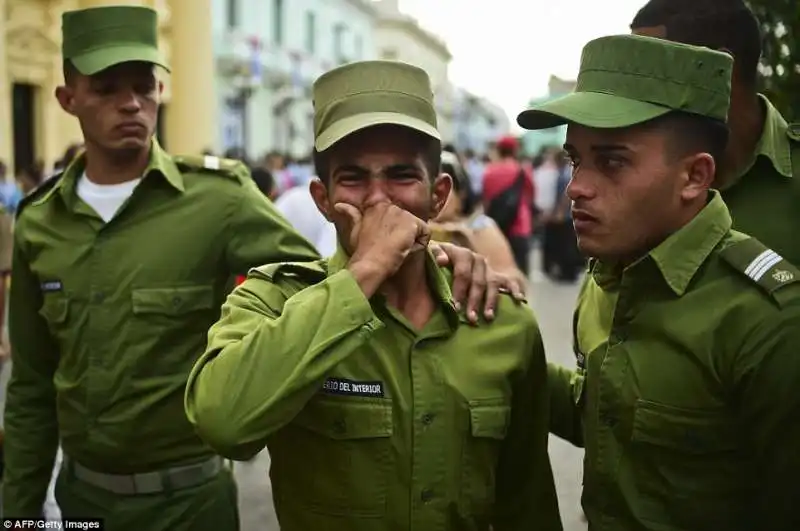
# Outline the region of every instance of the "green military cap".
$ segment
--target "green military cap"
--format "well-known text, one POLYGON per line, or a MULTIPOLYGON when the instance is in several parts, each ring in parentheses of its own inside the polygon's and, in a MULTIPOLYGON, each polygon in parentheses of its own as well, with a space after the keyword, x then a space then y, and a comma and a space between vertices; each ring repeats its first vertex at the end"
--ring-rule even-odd
POLYGON ((158 23, 156 10, 141 6, 106 6, 65 12, 62 17, 62 58, 70 61, 81 74, 92 75, 120 63, 135 61, 152 63, 169 70, 158 49, 158 23))
POLYGON ((315 149, 321 153, 347 136, 368 127, 384 124, 392 124, 408 127, 440 140, 430 79, 425 71, 415 66, 395 61, 360 61, 341 66, 325 73, 315 81, 313 89, 315 149))
POLYGON ((517 121, 522 128, 534 130, 550 128, 568 123, 573 123, 596 128, 618 128, 632 126, 661 116, 671 111, 679 111, 696 114, 727 122, 733 61, 729 54, 705 48, 670 42, 665 40, 635 35, 616 35, 594 39, 584 47, 576 87, 573 93, 536 106, 519 114, 517 121))

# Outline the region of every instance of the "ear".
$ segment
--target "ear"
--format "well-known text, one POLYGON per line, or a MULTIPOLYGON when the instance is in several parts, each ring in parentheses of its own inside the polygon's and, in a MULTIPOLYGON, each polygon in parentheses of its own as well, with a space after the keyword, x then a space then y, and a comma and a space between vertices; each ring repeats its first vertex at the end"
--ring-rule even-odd
POLYGON ((716 164, 714 159, 709 153, 699 153, 685 159, 685 178, 681 195, 682 199, 686 201, 691 201, 700 197, 704 197, 714 180, 716 169, 716 164))
POLYGON ((158 90, 159 100, 160 100, 162 95, 163 95, 164 86, 164 82, 161 80, 159 80, 158 83, 158 90))
POLYGON ((74 88, 67 85, 60 85, 55 90, 55 96, 61 108, 70 115, 75 116, 74 105, 75 107, 74 98, 75 100, 74 92, 74 88))
POLYGON ((431 219, 435 219, 442 211, 446 205, 453 187, 452 177, 446 173, 441 173, 435 180, 432 187, 432 210, 430 216, 431 219))
POLYGON ((320 179, 316 178, 309 183, 309 191, 320 213, 331 223, 332 219, 331 215, 333 210, 329 200, 327 187, 320 179))

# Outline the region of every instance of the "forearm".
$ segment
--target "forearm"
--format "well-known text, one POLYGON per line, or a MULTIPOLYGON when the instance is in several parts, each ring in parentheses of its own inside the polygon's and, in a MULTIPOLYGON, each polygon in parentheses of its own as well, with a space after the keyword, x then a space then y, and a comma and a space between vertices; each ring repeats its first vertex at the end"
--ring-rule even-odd
POLYGON ((582 397, 585 375, 581 372, 573 371, 548 362, 548 388, 550 392, 550 432, 555 435, 579 447, 583 447, 582 408, 582 397))
POLYGON ((8 385, 6 399, 4 457, 6 466, 3 483, 4 516, 25 517, 40 517, 59 440, 56 408, 56 392, 53 380, 59 357, 58 347, 46 324, 38 312, 42 304, 40 287, 25 258, 18 247, 14 251, 13 281, 9 295, 9 333, 12 350, 12 374, 8 385))
POLYGON ((374 315, 367 299, 351 273, 343 270, 317 285, 306 288, 287 300, 282 308, 275 308, 263 302, 271 297, 263 291, 274 290, 275 286, 259 278, 250 278, 235 291, 223 308, 223 318, 210 330, 208 350, 192 370, 186 392, 186 409, 190 420, 204 439, 221 454, 236 459, 247 459, 263 448, 269 436, 291 421, 314 394, 320 391, 326 375, 338 364, 363 344, 382 324, 374 315))

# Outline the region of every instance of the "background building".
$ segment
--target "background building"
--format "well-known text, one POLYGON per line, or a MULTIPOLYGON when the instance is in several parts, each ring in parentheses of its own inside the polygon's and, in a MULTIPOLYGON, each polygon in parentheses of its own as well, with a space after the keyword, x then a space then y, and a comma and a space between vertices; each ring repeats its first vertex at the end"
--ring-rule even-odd
POLYGON ((452 56, 446 44, 431 32, 420 26, 416 19, 401 12, 398 5, 398 0, 379 0, 374 3, 378 10, 379 15, 376 21, 375 40, 378 58, 401 61, 419 66, 429 74, 436 99, 439 129, 444 139, 451 142, 454 132, 452 118, 452 98, 453 88, 450 84, 448 70, 452 56))
POLYGON ((461 88, 455 88, 452 104, 453 115, 452 120, 454 132, 452 142, 461 150, 469 149, 478 154, 484 154, 488 153, 489 146, 511 131, 511 125, 508 115, 501 107, 486 99, 477 96, 461 88))
MULTIPOLYGON (((526 154, 534 156, 544 147, 553 146, 562 146, 566 139, 566 126, 563 126, 549 129, 536 131, 526 131, 522 137, 522 146, 526 154)), ((571 80, 565 80, 551 75, 548 85, 548 95, 543 97, 530 100, 530 106, 537 105, 573 92, 577 81, 571 80)))
POLYGON ((224 150, 243 147, 250 157, 259 157, 268 151, 279 151, 296 158, 310 155, 313 138, 313 112, 311 98, 311 83, 324 71, 351 61, 374 58, 374 27, 376 11, 371 0, 213 0, 214 23, 213 27, 217 69, 216 81, 220 119, 218 126, 218 146, 224 150))
POLYGON ((147 5, 160 11, 161 47, 172 67, 172 75, 164 77, 166 87, 162 126, 160 136, 171 151, 178 153, 198 153, 205 148, 213 146, 216 109, 204 109, 204 102, 214 101, 213 58, 210 39, 211 27, 210 0, 0 0, 0 76, 0 159, 19 169, 40 161, 49 169, 70 144, 80 141, 81 133, 77 122, 60 108, 54 96, 55 88, 63 82, 61 52, 61 14, 66 10, 105 5, 147 5))
POLYGON ((397 0, 379 0, 374 3, 378 9, 375 36, 378 58, 397 60, 417 65, 426 70, 430 76, 436 99, 439 128, 445 143, 452 143, 459 149, 472 149, 478 153, 486 153, 488 144, 511 130, 507 114, 498 106, 463 89, 452 84, 449 77, 449 67, 452 56, 446 44, 433 33, 421 26, 416 19, 401 12, 397 0))

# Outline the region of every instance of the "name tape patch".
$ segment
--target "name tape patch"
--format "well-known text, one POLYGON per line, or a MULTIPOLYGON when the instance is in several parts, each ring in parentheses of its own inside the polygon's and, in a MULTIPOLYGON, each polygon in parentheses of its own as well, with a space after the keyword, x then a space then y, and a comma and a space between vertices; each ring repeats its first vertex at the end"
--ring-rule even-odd
POLYGON ((355 381, 346 379, 334 378, 327 378, 323 385, 323 390, 325 393, 342 395, 368 397, 384 397, 384 390, 383 383, 379 381, 355 381))
POLYGON ((62 282, 57 280, 50 281, 46 281, 41 284, 41 288, 42 292, 55 292, 62 291, 63 287, 62 282))

